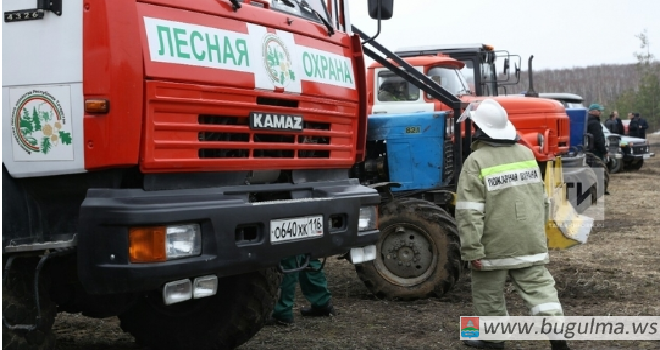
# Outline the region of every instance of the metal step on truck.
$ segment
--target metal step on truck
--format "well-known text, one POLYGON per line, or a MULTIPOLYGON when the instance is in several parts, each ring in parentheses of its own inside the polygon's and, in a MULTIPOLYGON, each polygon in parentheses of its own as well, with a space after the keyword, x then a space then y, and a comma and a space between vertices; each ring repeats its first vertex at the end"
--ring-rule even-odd
POLYGON ((364 160, 367 128, 365 70, 360 36, 352 34, 347 1, 297 0, 94 0, 4 0, 3 5, 3 176, 3 349, 49 349, 55 344, 51 328, 57 312, 79 313, 92 317, 119 316, 122 329, 133 335, 137 343, 156 349, 233 349, 248 340, 262 327, 274 304, 282 271, 280 260, 301 253, 309 259, 347 253, 354 264, 373 260, 378 237, 377 218, 378 193, 348 175, 354 164, 364 160))

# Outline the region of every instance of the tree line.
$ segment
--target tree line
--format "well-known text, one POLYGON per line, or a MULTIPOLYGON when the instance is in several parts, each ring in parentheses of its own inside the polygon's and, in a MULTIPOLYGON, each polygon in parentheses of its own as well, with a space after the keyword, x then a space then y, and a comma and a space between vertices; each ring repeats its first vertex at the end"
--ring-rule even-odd
MULTIPOLYGON (((640 48, 645 51, 632 53, 638 62, 633 64, 607 64, 582 67, 575 67, 571 69, 539 70, 533 72, 533 84, 535 92, 567 92, 574 93, 582 97, 586 106, 592 103, 598 103, 605 106, 605 117, 601 117, 601 121, 605 120, 611 111, 618 111, 621 118, 625 120, 627 112, 637 112, 649 122, 649 132, 660 130, 660 64, 650 52, 648 35, 645 31, 636 36, 640 41, 640 48)), ((506 87, 508 93, 520 93, 528 90, 528 71, 522 71, 519 84, 506 87)))

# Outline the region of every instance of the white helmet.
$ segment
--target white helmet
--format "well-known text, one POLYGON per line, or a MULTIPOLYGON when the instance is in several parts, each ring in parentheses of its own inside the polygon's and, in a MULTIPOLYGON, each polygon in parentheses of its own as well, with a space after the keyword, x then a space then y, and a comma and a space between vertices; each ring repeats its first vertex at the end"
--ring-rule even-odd
POLYGON ((486 99, 480 102, 470 104, 466 109, 459 119, 460 122, 470 117, 482 131, 491 138, 497 140, 516 140, 517 134, 516 130, 508 118, 508 114, 500 104, 495 99, 486 99))

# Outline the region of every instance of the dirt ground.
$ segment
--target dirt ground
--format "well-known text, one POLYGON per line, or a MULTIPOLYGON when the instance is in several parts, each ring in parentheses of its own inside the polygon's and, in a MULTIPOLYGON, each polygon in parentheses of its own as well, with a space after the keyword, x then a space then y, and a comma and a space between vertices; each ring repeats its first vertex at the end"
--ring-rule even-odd
MULTIPOLYGON (((611 175, 610 196, 605 197, 606 216, 591 233, 588 244, 560 252, 551 252, 550 270, 555 278, 566 315, 584 316, 591 315, 619 315, 624 316, 645 315, 660 316, 660 257, 657 253, 660 243, 659 231, 660 221, 660 135, 650 135, 652 150, 659 154, 647 162, 641 170, 611 175)), ((329 258, 327 268, 329 284, 339 314, 333 318, 313 319, 296 318, 296 325, 292 327, 265 327, 249 342, 243 345, 240 350, 304 349, 308 350, 333 349, 378 350, 397 349, 469 349, 459 341, 459 321, 461 315, 471 315, 470 276, 465 274, 454 290, 443 298, 412 302, 387 302, 374 299, 357 277, 351 264, 329 258)), ((54 327, 60 350, 73 350, 138 349, 131 336, 121 331, 116 318, 92 319, 76 315, 60 314, 54 327)), ((660 349, 660 342, 636 342, 592 341, 571 343, 572 349, 660 349)), ((527 316, 527 311, 518 295, 507 285, 507 305, 511 315, 527 316)), ((549 349, 548 343, 539 341, 512 341, 507 344, 507 349, 549 349)), ((296 309, 306 304, 299 291, 296 309)))

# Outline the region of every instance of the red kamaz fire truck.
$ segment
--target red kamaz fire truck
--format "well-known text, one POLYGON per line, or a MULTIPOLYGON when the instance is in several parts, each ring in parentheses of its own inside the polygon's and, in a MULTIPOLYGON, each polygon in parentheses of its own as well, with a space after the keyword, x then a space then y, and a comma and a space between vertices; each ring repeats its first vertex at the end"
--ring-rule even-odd
MULTIPOLYGON (((349 177, 349 168, 364 158, 366 126, 365 69, 360 37, 352 34, 347 1, 329 0, 49 0, 4 0, 3 5, 3 235, 3 349, 46 349, 54 343, 50 330, 57 310, 95 317, 119 316, 122 328, 132 334, 138 343, 160 349, 203 349, 234 348, 254 336, 272 310, 280 276, 276 269, 283 258, 304 253, 309 259, 348 252, 354 264, 375 258, 378 192, 349 177)), ((391 1, 378 12, 391 14, 391 1)))

